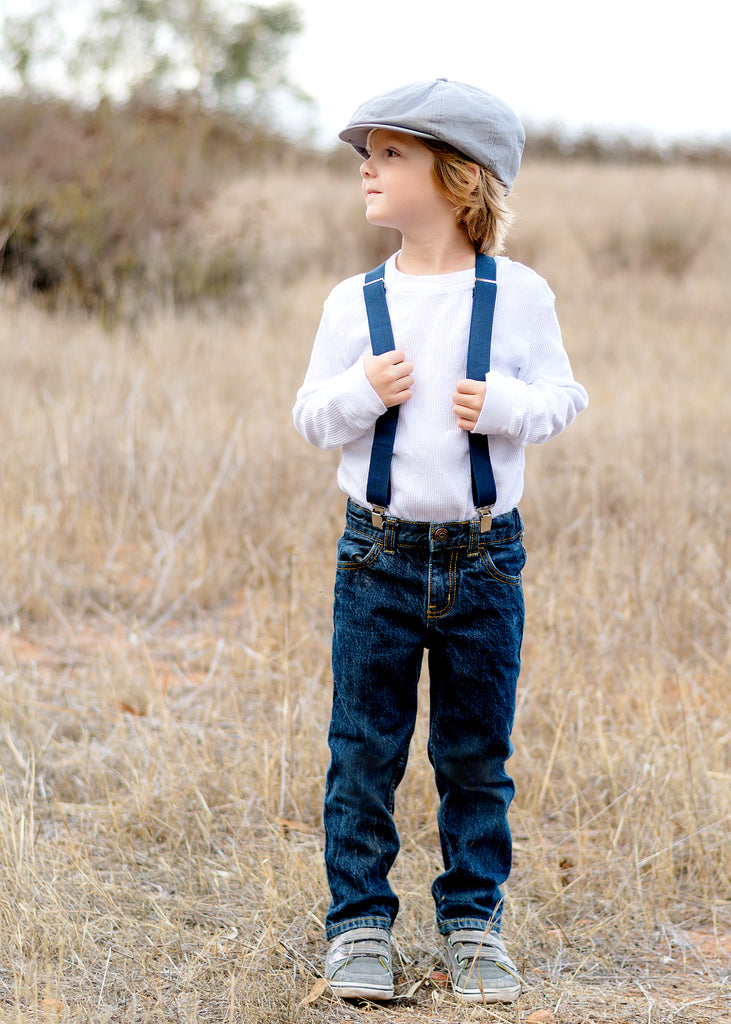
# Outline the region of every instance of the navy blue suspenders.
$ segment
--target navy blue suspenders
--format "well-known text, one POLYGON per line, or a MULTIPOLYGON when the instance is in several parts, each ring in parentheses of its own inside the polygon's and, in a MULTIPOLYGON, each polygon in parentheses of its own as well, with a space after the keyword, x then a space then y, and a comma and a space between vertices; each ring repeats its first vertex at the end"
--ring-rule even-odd
MULTIPOLYGON (((390 499, 390 467, 399 409, 398 405, 389 408, 376 420, 366 491, 367 500, 374 508, 374 525, 383 526, 383 515, 390 499)), ((395 349, 390 317, 387 306, 384 279, 385 263, 365 276, 364 292, 372 349, 376 356, 395 349)))
MULTIPOLYGON (((497 288, 495 259, 479 253, 476 258, 475 279, 466 373, 466 379, 483 380, 489 369, 491 338, 497 288)), ((371 505, 374 525, 381 528, 390 497, 390 467, 399 406, 392 406, 376 422, 368 476, 366 498, 371 505)), ((490 530, 492 510, 496 500, 496 489, 491 463, 487 436, 468 432, 470 453, 473 499, 480 518, 480 533, 490 530)), ((395 348, 384 283, 385 263, 365 276, 364 294, 373 354, 378 355, 395 348)))

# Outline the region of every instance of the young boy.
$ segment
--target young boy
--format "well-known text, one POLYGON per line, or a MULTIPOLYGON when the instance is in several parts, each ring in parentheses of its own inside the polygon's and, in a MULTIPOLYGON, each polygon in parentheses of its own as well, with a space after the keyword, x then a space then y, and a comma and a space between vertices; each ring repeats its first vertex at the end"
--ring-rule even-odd
POLYGON ((504 257, 488 260, 500 251, 510 218, 506 200, 519 166, 524 140, 523 128, 512 110, 494 96, 462 83, 441 79, 396 89, 364 102, 339 136, 364 156, 361 173, 368 222, 400 230, 403 245, 377 272, 342 281, 326 300, 307 373, 293 410, 296 427, 306 440, 321 449, 342 448, 338 482, 348 497, 345 531, 338 544, 332 655, 334 691, 329 737, 331 757, 324 804, 326 869, 332 900, 325 924, 330 945, 324 969, 332 989, 343 997, 387 1000, 394 996, 389 934, 399 906, 387 878, 400 844, 392 815, 395 790, 403 776, 417 711, 417 687, 424 649, 428 650, 430 710, 429 753, 440 798, 438 821, 444 869, 431 887, 454 992, 465 1001, 499 1002, 517 999, 521 981, 500 937, 502 886, 511 869, 511 842, 507 813, 515 788, 504 767, 510 755, 524 617, 521 574, 525 559, 518 503, 523 489, 524 447, 555 437, 587 404, 586 392, 574 379, 562 342, 550 289, 533 271, 504 257))

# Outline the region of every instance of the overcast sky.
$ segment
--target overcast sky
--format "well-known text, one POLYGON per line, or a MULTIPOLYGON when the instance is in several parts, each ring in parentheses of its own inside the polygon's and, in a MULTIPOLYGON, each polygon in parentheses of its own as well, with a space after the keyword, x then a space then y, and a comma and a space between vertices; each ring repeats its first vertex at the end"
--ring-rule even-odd
POLYGON ((307 29, 293 50, 290 66, 292 77, 317 100, 324 134, 335 134, 362 100, 403 82, 446 77, 466 81, 502 96, 530 126, 563 125, 571 129, 597 128, 625 132, 637 131, 654 139, 731 137, 731 79, 729 49, 731 34, 731 4, 726 0, 613 0, 609 3, 581 0, 354 0, 300 0, 307 29))
MULTIPOLYGON (((306 29, 293 46, 289 66, 290 77, 313 97, 317 104, 320 140, 330 143, 358 104, 376 93, 407 82, 445 77, 466 81, 495 93, 510 103, 529 128, 546 126, 637 133, 652 140, 731 138, 731 76, 728 54, 731 36, 731 3, 727 0, 540 0, 297 0, 306 29)), ((0 0, 0 13, 22 14, 42 6, 48 0, 0 0)), ((65 0, 55 11, 66 21, 80 18, 79 12, 94 6, 94 0, 65 0)))

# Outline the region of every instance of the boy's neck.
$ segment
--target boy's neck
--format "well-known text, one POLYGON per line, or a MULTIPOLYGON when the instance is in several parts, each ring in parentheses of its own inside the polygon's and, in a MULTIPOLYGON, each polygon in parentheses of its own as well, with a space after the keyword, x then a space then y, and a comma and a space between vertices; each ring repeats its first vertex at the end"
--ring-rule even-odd
POLYGON ((397 256, 396 263, 398 270, 410 276, 443 275, 473 268, 475 264, 475 250, 465 237, 461 235, 457 238, 443 239, 432 239, 420 242, 403 237, 401 249, 397 256))

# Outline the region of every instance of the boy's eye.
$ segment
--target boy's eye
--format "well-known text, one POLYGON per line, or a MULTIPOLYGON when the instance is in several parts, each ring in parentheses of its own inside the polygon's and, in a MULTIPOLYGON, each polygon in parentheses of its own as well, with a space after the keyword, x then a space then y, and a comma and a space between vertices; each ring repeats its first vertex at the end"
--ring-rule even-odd
POLYGON ((381 150, 375 150, 367 148, 365 152, 365 159, 369 159, 375 156, 380 156, 383 158, 391 158, 400 156, 400 152, 392 147, 385 147, 381 150))

